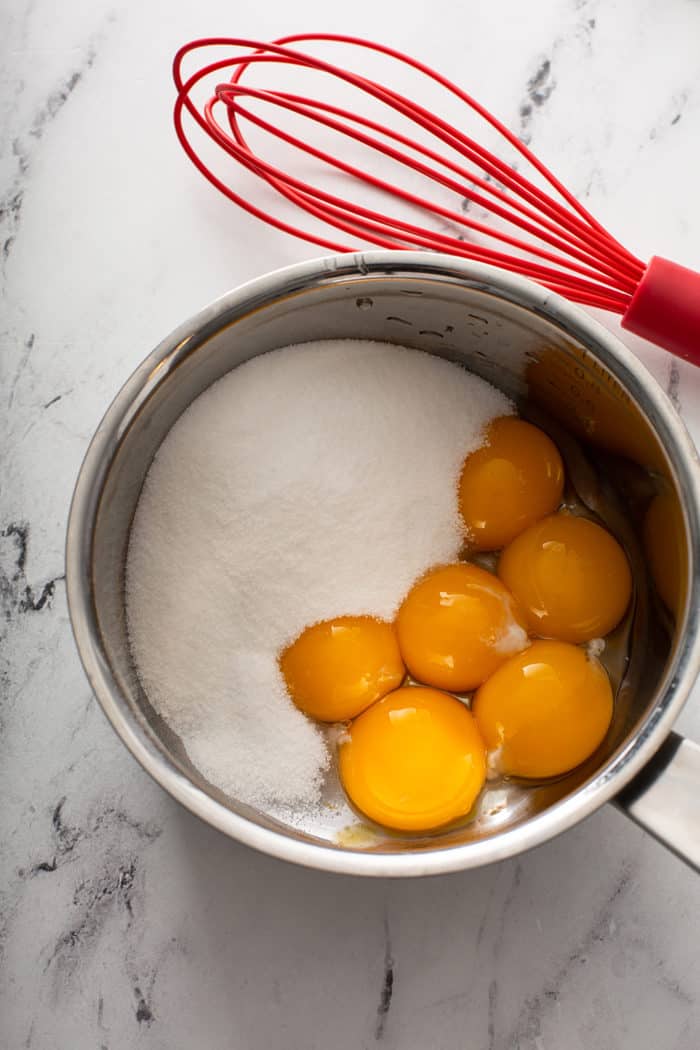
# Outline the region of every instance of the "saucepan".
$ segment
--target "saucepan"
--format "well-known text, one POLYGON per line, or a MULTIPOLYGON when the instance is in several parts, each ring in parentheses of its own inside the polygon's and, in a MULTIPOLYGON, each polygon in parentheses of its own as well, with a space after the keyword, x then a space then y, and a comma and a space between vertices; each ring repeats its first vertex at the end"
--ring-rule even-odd
POLYGON ((110 406, 89 447, 77 481, 70 514, 66 554, 68 603, 77 646, 93 691, 120 738, 149 774, 190 811, 231 837, 277 857, 331 872, 375 876, 418 876, 467 869, 510 857, 564 832, 606 802, 612 802, 695 867, 700 867, 700 747, 671 731, 700 671, 700 470, 694 446, 667 397, 631 352, 599 323, 559 297, 522 278, 488 266, 431 253, 374 251, 332 256, 279 270, 226 294, 168 336, 135 371, 110 406), (131 657, 125 624, 124 571, 130 526, 146 473, 164 436, 188 405, 213 382, 248 359, 285 345, 330 338, 361 338, 402 344, 453 360, 506 391, 528 414, 540 414, 570 437, 570 458, 580 499, 621 531, 636 574, 636 599, 612 726, 598 753, 567 776, 537 785, 507 784, 495 805, 464 826, 423 837, 388 836, 363 843, 337 841, 321 826, 303 832, 218 791, 191 764, 180 740, 148 705, 131 657), (644 508, 661 492, 663 516, 655 550, 650 548, 644 508))

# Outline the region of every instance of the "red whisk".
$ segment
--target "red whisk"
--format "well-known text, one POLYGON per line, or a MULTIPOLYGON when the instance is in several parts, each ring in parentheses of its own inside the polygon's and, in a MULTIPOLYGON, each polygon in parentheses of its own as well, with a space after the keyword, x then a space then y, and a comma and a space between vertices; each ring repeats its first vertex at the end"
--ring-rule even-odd
POLYGON ((343 244, 293 225, 259 207, 230 188, 202 161, 184 131, 185 110, 218 146, 293 205, 360 243, 392 249, 431 249, 485 262, 523 274, 573 301, 622 314, 622 326, 695 363, 700 365, 700 274, 657 256, 646 265, 615 240, 516 136, 464 91, 424 64, 389 47, 353 37, 329 34, 298 34, 269 43, 233 38, 206 38, 185 44, 176 54, 172 71, 177 89, 174 117, 177 134, 190 159, 208 180, 228 198, 268 224, 334 252, 357 250, 358 244, 343 244), (503 137, 555 192, 543 190, 453 124, 383 84, 289 46, 304 42, 338 43, 372 51, 408 66, 450 93, 503 137), (325 172, 335 171, 443 221, 444 230, 436 230, 347 199, 280 168, 251 147, 242 130, 244 120, 319 163, 325 172), (324 100, 279 89, 255 88, 240 81, 250 67, 294 66, 337 78, 396 114, 430 144, 388 125, 324 100), (378 176, 291 133, 288 113, 347 138, 388 158, 398 170, 417 172, 427 184, 457 194, 457 208, 378 176), (184 80, 181 66, 188 53, 212 47, 243 49, 242 53, 211 61, 184 80), (219 77, 227 70, 228 80, 216 84, 200 111, 193 94, 206 78, 219 77), (268 105, 273 116, 269 120, 244 105, 247 100, 268 105), (483 209, 484 222, 466 212, 462 201, 483 209))

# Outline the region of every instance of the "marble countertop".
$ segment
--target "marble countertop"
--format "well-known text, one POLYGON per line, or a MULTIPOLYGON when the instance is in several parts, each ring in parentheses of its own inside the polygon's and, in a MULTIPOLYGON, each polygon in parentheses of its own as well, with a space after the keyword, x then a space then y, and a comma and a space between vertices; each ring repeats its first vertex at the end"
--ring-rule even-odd
MULTIPOLYGON (((293 868, 229 841, 181 809, 141 771, 109 728, 85 680, 72 640, 65 601, 63 543, 71 490, 87 443, 107 404, 135 366, 166 332, 206 302, 246 279, 319 252, 263 226, 219 197, 183 159, 171 126, 170 60, 178 44, 191 37, 219 33, 267 38, 308 28, 365 33, 424 57, 472 90, 523 135, 616 234, 642 257, 657 252, 697 267, 700 260, 700 213, 697 202, 700 113, 700 4, 695 0, 476 0, 472 4, 356 1, 348 7, 304 0, 288 5, 211 1, 207 4, 20 0, 4 13, 0 107, 1 425, 0 460, 0 809, 0 1045, 8 1050, 100 1050, 196 1048, 200 1050, 357 1050, 377 1045, 404 1050, 693 1050, 700 1044, 699 943, 700 880, 687 868, 609 806, 559 839, 515 860, 475 872, 411 882, 362 881, 293 868)), ((700 438, 700 371, 625 336, 669 395, 696 439, 700 438)), ((698 691, 680 720, 680 731, 700 737, 698 691)))

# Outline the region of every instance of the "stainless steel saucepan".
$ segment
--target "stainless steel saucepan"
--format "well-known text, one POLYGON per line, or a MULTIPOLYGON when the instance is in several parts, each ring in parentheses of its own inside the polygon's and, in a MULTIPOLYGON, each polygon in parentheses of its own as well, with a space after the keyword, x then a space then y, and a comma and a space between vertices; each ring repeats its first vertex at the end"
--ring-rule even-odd
POLYGON ((700 470, 693 444, 665 395, 628 349, 582 311, 528 281, 486 266, 435 254, 380 251, 324 258, 272 273, 225 295, 167 337, 132 375, 108 410, 88 450, 75 489, 67 537, 67 592, 75 637, 90 683, 116 732, 143 767, 176 799, 223 833, 277 857, 329 871, 371 876, 416 876, 466 869, 510 857, 567 829, 610 800, 695 867, 700 865, 700 748, 670 731, 700 671, 700 470), (218 792, 191 766, 180 741, 152 710, 138 682, 127 642, 124 607, 124 568, 130 525, 145 475, 164 436, 186 407, 212 383, 244 361, 277 347, 316 339, 349 337, 395 342, 457 361, 572 434, 579 497, 595 511, 623 506, 629 534, 625 539, 635 570, 637 597, 630 626, 630 661, 622 661, 614 721, 604 744, 592 759, 565 777, 537 786, 505 785, 498 801, 467 826, 419 838, 387 836, 364 846, 338 844, 322 825, 305 834, 218 792), (660 553, 647 550, 641 519, 653 491, 665 493, 660 553), (648 565, 670 576, 647 587, 648 565))

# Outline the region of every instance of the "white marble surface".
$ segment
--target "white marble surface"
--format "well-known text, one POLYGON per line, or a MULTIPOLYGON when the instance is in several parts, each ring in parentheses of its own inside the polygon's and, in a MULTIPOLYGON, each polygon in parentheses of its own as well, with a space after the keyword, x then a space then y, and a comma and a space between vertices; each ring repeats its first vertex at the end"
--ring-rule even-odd
MULTIPOLYGON (((0 191, 1 337, 0 444, 0 739, 1 743, 0 1046, 9 1050, 110 1050, 191 1047, 201 1050, 354 1050, 379 1044, 404 1050, 692 1050, 700 1044, 698 929, 700 882, 688 869, 608 807, 569 834, 524 857, 474 873, 403 884, 338 878, 288 867, 224 839, 182 810, 142 773, 109 729, 84 679, 70 635, 63 579, 63 540, 71 489, 90 435, 114 392, 162 335, 207 301, 245 279, 317 252, 261 226, 213 193, 181 157, 170 123, 170 58, 180 41, 213 32, 268 37, 305 28, 364 32, 431 59, 517 127, 621 239, 643 256, 655 251, 695 266, 700 262, 700 212, 697 198, 700 119, 700 4, 695 0, 495 0, 329 4, 308 0, 292 4, 150 2, 20 0, 3 8, 0 191)), ((644 361, 700 437, 700 372, 636 341, 644 361)), ((681 720, 681 730, 700 736, 697 690, 681 720)))

